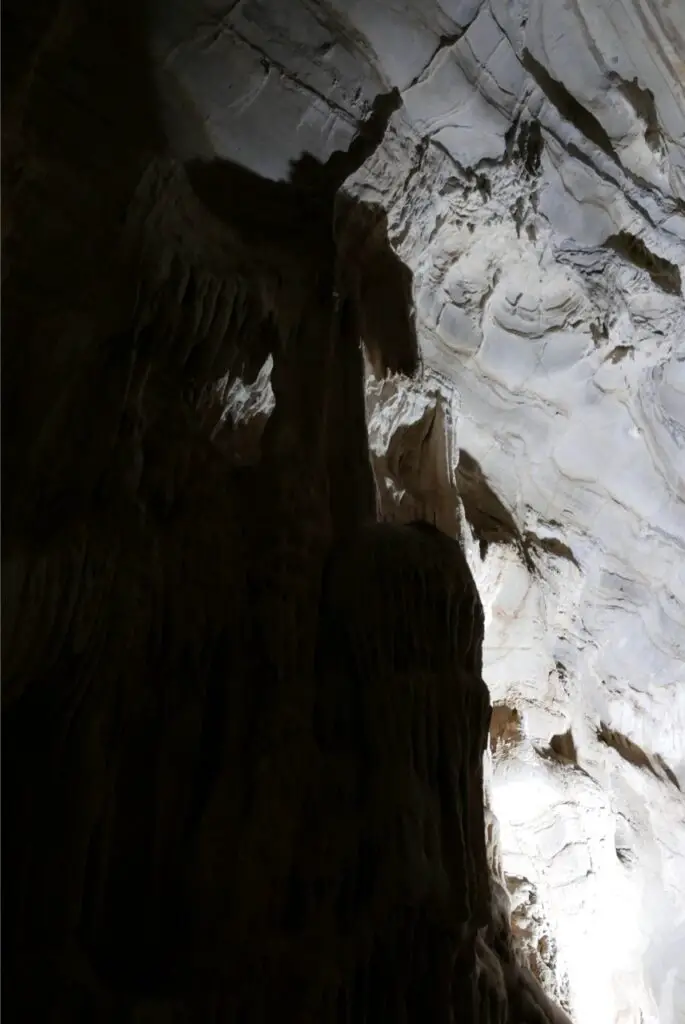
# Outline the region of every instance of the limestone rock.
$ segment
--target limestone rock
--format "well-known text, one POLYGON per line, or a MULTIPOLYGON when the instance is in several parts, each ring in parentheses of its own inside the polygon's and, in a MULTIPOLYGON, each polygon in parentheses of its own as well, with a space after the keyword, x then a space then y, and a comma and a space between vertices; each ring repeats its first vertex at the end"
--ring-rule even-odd
MULTIPOLYGON (((147 5, 50 0, 31 7, 9 0, 3 88, 3 670, 10 886, 7 903, 14 984, 37 1000, 26 1019, 73 1019, 184 1020, 183 995, 157 984, 172 960, 181 982, 207 993, 218 976, 252 1001, 257 949, 277 980, 252 1019, 266 1015, 268 999, 311 999, 299 1019, 355 1019, 356 1003, 320 1009, 336 987, 319 921, 297 956, 266 935, 298 884, 286 870, 302 837, 326 907, 346 848, 324 811, 354 776, 345 681, 321 704, 316 663, 321 582, 331 545, 375 545, 360 527, 378 515, 394 524, 379 542, 381 576, 352 576, 345 586, 401 587, 393 543, 415 567, 406 609, 389 604, 381 624, 415 665, 411 616, 430 620, 410 521, 421 518, 462 543, 486 619, 482 674, 495 705, 485 795, 500 830, 491 844, 492 916, 455 968, 474 1019, 521 1021, 556 1017, 525 964, 579 1024, 676 1024, 685 1009, 682 945, 685 914, 685 349, 685 16, 676 0, 483 0, 167 2, 147 5), (321 766, 312 724, 315 706, 326 734, 349 731, 311 790, 307 779, 321 766), (227 919, 252 929, 250 942, 228 940, 227 919), (62 1018, 53 993, 70 987, 72 1003, 62 1018)), ((416 796, 403 789, 392 807, 411 811, 404 850, 428 892, 442 863, 418 842, 416 796)), ((437 970, 456 942, 417 917, 401 956, 420 950, 437 970)), ((407 705, 393 702, 374 675, 368 695, 395 721, 407 781, 407 705)), ((348 994, 387 972, 391 935, 408 935, 406 918, 388 931, 348 994)), ((370 645, 370 626, 344 587, 349 630, 370 645)), ((420 726, 437 721, 426 687, 420 693, 420 726)), ((238 1014, 237 1005, 198 1005, 197 1014, 238 1014)), ((441 689, 449 729, 457 696, 441 689)))

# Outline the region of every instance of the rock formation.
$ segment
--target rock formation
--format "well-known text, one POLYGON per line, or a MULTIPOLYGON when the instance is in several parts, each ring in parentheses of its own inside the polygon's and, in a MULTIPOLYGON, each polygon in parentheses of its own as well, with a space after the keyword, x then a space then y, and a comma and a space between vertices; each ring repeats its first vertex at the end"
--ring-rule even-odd
POLYGON ((301 161, 283 186, 227 161, 185 167, 155 147, 154 97, 145 92, 145 66, 128 13, 64 4, 38 25, 19 23, 27 49, 8 87, 6 130, 4 637, 5 1009, 13 1021, 445 1020, 452 1014, 474 1021, 551 1020, 556 1013, 509 953, 507 923, 492 919, 481 771, 491 706, 482 676, 483 614, 461 547, 432 527, 375 525, 375 494, 366 434, 360 332, 379 371, 413 373, 417 364, 409 274, 388 246, 384 213, 338 195, 339 187, 379 143, 397 93, 379 102, 345 153, 301 161), (94 34, 112 63, 104 71, 92 65, 94 34))
POLYGON ((685 1004, 680 946, 685 918, 685 683, 683 289, 685 249, 685 24, 669 0, 387 3, 260 0, 107 4, 102 0, 8 0, 3 11, 3 727, 4 1006, 9 1020, 70 1022, 425 1021, 608 1024, 675 1024, 685 1004))

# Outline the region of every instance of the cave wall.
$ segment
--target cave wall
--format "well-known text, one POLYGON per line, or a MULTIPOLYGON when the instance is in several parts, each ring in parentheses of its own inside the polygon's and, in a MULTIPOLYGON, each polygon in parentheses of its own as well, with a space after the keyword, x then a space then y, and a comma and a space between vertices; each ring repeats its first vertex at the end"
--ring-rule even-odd
POLYGON ((464 546, 486 610, 484 673, 494 705, 520 716, 520 738, 499 744, 492 754, 492 808, 500 823, 501 857, 524 945, 537 960, 538 949, 556 946, 553 991, 564 994, 578 1022, 677 1024, 685 1011, 682 945, 685 916, 685 734, 684 445, 685 305, 683 301, 685 113, 682 66, 685 8, 662 1, 494 2, 417 6, 404 2, 400 18, 363 3, 350 18, 404 98, 381 147, 347 187, 359 196, 383 196, 392 240, 413 272, 422 368, 420 380, 368 381, 371 443, 400 516, 418 501, 444 522, 444 505, 420 487, 434 479, 442 444, 428 432, 436 401, 451 417, 446 431, 454 462, 440 477, 463 504, 464 546), (398 65, 390 58, 399 34, 415 60, 398 65), (640 766, 629 743, 643 751, 640 766), (573 746, 558 743, 570 732, 573 746))
POLYGON ((147 24, 135 6, 65 1, 3 11, 3 43, 13 55, 3 66, 3 727, 4 1009, 10 1020, 146 1022, 381 1019, 522 1022, 564 1019, 512 953, 507 915, 495 910, 487 856, 482 769, 491 706, 482 675, 483 611, 462 548, 430 524, 376 524, 378 495, 368 451, 360 335, 380 373, 413 373, 417 364, 410 275, 389 246, 383 209, 339 195, 340 185, 377 147, 398 96, 384 93, 343 149, 297 163, 287 183, 274 183, 227 160, 181 161, 167 147, 148 59, 147 24))

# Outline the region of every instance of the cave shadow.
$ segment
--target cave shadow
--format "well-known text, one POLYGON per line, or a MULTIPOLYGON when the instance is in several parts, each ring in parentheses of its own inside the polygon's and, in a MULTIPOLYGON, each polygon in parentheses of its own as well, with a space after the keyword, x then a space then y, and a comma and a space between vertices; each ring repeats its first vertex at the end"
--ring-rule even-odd
MULTIPOLYGON (((418 365, 418 348, 412 310, 412 275, 393 251, 388 236, 387 216, 381 207, 372 206, 342 195, 340 189, 347 177, 360 167, 381 141, 390 115, 398 101, 398 93, 380 97, 369 120, 362 126, 347 152, 337 151, 323 164, 307 153, 293 164, 289 182, 272 182, 233 162, 219 159, 186 161, 185 168, 191 185, 200 202, 220 221, 227 224, 251 243, 261 230, 268 242, 277 234, 295 254, 310 246, 324 267, 328 262, 332 271, 342 259, 339 246, 342 221, 352 226, 354 239, 362 244, 349 244, 343 270, 346 284, 358 305, 358 317, 364 342, 387 372, 414 373, 418 365)), ((51 849, 52 873, 30 907, 30 916, 20 904, 25 894, 20 882, 36 868, 33 861, 24 869, 22 862, 28 839, 32 838, 33 818, 28 826, 24 818, 25 808, 48 806, 48 798, 39 790, 44 778, 50 779, 51 816, 47 826, 36 825, 38 836, 49 835, 65 862, 71 856, 67 847, 60 849, 60 841, 73 839, 64 809, 76 818, 85 799, 76 785, 72 791, 53 769, 59 761, 55 722, 48 704, 42 711, 47 738, 31 729, 35 709, 30 705, 18 703, 9 725, 14 737, 9 759, 2 762, 9 769, 2 783, 14 778, 9 792, 11 849, 9 859, 10 871, 18 880, 15 898, 11 890, 9 911, 11 954, 19 962, 24 951, 10 930, 12 922, 19 922, 31 939, 35 929, 34 920, 50 919, 50 927, 61 937, 61 912, 68 898, 59 901, 60 880, 67 873, 51 849), (60 905, 56 912, 41 894, 46 894, 60 905), (35 754, 35 767, 30 763, 35 754)), ((154 974, 157 960, 164 966, 165 951, 173 944, 175 920, 170 924, 170 936, 157 935, 154 914, 149 928, 140 925, 130 934, 126 911, 137 902, 146 907, 147 853, 144 842, 131 844, 133 862, 124 888, 124 870, 117 865, 111 870, 116 883, 107 895, 107 920, 113 924, 102 951, 93 951, 94 962, 102 966, 109 961, 114 974, 121 973, 126 985, 127 962, 146 964, 146 944, 151 936, 160 940, 160 951, 150 970, 154 974), (117 953, 117 946, 127 953, 117 953)), ((158 723, 151 745, 136 719, 129 746, 122 747, 120 754, 123 774, 121 804, 129 818, 121 826, 120 835, 127 836, 140 825, 142 837, 152 828, 146 810, 154 803, 154 754, 164 727, 158 723)), ((60 469, 54 493, 66 492, 65 510, 56 524, 54 501, 46 502, 43 517, 50 520, 50 541, 56 558, 71 556, 66 528, 98 520, 102 529, 103 512, 91 499, 89 485, 100 477, 101 467, 111 456, 108 436, 106 449, 101 459, 99 449, 94 453, 92 474, 83 474, 82 495, 60 469)), ((42 654, 20 666, 26 688, 39 693, 39 684, 50 682, 56 692, 55 701, 63 693, 69 698, 74 676, 79 684, 96 671, 70 652, 71 633, 66 633, 67 654, 60 653, 55 666, 42 654)), ((108 402, 112 411, 112 446, 126 454, 121 442, 122 427, 116 414, 127 401, 127 368, 129 357, 141 346, 132 316, 130 328, 95 337, 106 355, 115 347, 116 365, 122 376, 109 385, 108 402)), ((137 98, 136 130, 150 145, 131 146, 144 169, 147 157, 169 156, 158 135, 159 125, 150 96, 146 65, 136 59, 125 93, 128 99, 133 84, 140 82, 140 94, 137 98)), ((77 353, 73 361, 78 364, 78 390, 69 395, 69 405, 73 407, 73 394, 88 396, 88 401, 79 411, 88 431, 97 436, 98 399, 102 403, 100 382, 112 373, 106 359, 89 361, 77 353), (90 424, 91 411, 96 414, 90 424)), ((73 443, 76 428, 68 417, 51 439, 58 451, 70 440, 77 455, 68 465, 73 477, 78 479, 84 461, 79 445, 73 443)), ((17 454, 14 464, 26 490, 33 490, 35 505, 42 466, 28 478, 23 450, 32 451, 28 442, 17 454)), ((115 519, 114 534, 122 549, 117 570, 123 577, 128 570, 124 560, 136 552, 129 544, 122 520, 115 519)), ((97 885, 100 833, 96 831, 92 853, 87 851, 87 888, 97 885)), ((181 656, 173 667, 187 686, 187 676, 200 678, 200 670, 193 666, 188 668, 181 656)), ((86 156, 79 151, 64 153, 64 162, 77 175, 86 156)), ((149 652, 142 648, 131 653, 132 658, 140 656, 142 679, 148 684, 150 675, 149 652)), ((143 611, 127 604, 114 612, 126 625, 143 611)), ((31 623, 33 646, 40 651, 41 632, 45 626, 41 616, 31 623)), ((216 772, 216 768, 200 765, 198 791, 210 786, 206 779, 216 772)), ((160 349, 146 355, 150 359, 158 357, 169 366, 176 357, 169 351, 160 349)), ((28 376, 19 378, 16 399, 19 406, 31 380, 28 376)), ((109 196, 109 166, 102 171, 103 207, 109 196)), ((40 1005, 46 973, 37 970, 36 976, 44 982, 30 991, 40 1005)), ((96 232, 98 225, 89 226, 82 234, 83 252, 89 252, 90 231, 96 232)), ((213 663, 207 673, 223 680, 224 666, 213 663)), ((47 845, 38 840, 32 843, 39 864, 47 845)), ((363 372, 360 365, 355 382, 350 382, 349 389, 363 387, 363 372)), ((138 34, 131 29, 136 55, 141 49, 138 34)), ((21 974, 17 966, 20 989, 13 996, 23 998, 21 974)), ((22 334, 13 322, 16 348, 22 334)), ((12 425, 15 434, 21 434, 22 419, 12 425)), ((345 392, 341 386, 340 408, 345 409, 345 392)), ((218 646, 223 637, 210 635, 210 641, 218 646)), ((72 737, 69 748, 70 754, 79 749, 72 737)), ((146 725, 149 712, 146 708, 139 720, 146 725)), ((133 969, 131 985, 138 986, 140 982, 133 969)), ((340 473, 341 489, 350 483, 340 473)), ((340 433, 349 428, 343 416, 340 433)), ((36 1009, 33 1019, 39 1019, 43 1010, 36 1009)), ((336 280, 322 273, 323 282, 336 280)), ((160 658, 156 671, 167 664, 160 658)), ((35 408, 35 403, 26 402, 28 411, 35 408)), ((82 716, 93 714, 88 705, 82 716)), ((124 844, 122 856, 128 856, 128 847, 124 844)), ((171 434, 167 443, 172 446, 175 439, 171 434)), ((209 700, 209 712, 216 710, 209 700)), ((86 49, 80 36, 76 41, 86 49)), ((330 303, 334 305, 334 295, 329 295, 330 303)), ((130 180, 135 185, 133 169, 130 180)), ((69 297, 59 300, 68 304, 69 297)), ((7 901, 2 908, 8 912, 7 901)))
POLYGON ((205 157, 212 148, 201 116, 188 96, 175 81, 176 104, 182 106, 195 151, 204 155, 184 161, 186 174, 197 199, 220 222, 227 225, 252 246, 317 254, 320 270, 328 266, 335 280, 336 269, 341 270, 356 304, 360 331, 374 369, 381 375, 389 373, 415 374, 419 366, 419 348, 414 319, 412 273, 395 252, 390 242, 387 215, 382 206, 365 203, 341 191, 347 178, 356 173, 382 143, 391 116, 402 104, 398 89, 379 95, 347 150, 335 150, 325 163, 306 152, 291 164, 288 181, 273 181, 230 159, 205 157))

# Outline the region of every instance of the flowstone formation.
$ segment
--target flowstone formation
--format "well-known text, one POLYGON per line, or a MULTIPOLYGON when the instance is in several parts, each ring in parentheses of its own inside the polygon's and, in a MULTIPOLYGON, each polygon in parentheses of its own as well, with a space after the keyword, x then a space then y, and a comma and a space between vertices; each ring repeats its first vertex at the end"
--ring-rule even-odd
MULTIPOLYGON (((432 565, 438 549, 451 565, 457 550, 408 523, 420 520, 459 542, 483 603, 483 672, 494 709, 483 764, 491 917, 474 938, 460 915, 455 937, 435 939, 464 972, 468 957, 493 1014, 534 1020, 540 985, 581 1024, 677 1024, 685 1006, 685 637, 684 514, 685 8, 673 0, 325 0, 123 0, 7 0, 3 9, 3 660, 6 986, 30 1020, 82 1015, 162 1021, 205 1012, 200 995, 241 983, 250 1006, 264 959, 284 966, 276 988, 302 972, 269 937, 280 909, 297 905, 289 879, 322 742, 314 735, 326 607, 342 599, 370 658, 363 593, 350 609, 342 551, 371 552, 419 622, 456 587, 432 565), (399 563, 445 596, 406 584, 399 563), (400 532, 365 533, 377 517, 400 532)), ((415 628, 384 640, 399 659, 433 658, 415 628)), ((421 866, 435 908, 439 857, 421 866)), ((437 934, 421 918, 415 953, 437 934)), ((332 821, 324 815, 304 842, 319 842, 332 821)), ((327 948, 318 929, 306 955, 327 948)), ((416 798, 395 793, 397 814, 416 798)), ((326 873, 321 900, 338 884, 326 873)), ((382 588, 373 573, 358 585, 382 588)))
POLYGON ((58 3, 4 11, 13 48, 4 91, 3 584, 3 1008, 8 1020, 156 1024, 389 1020, 513 1024, 564 1020, 513 952, 506 908, 493 894, 486 836, 482 770, 491 706, 482 675, 483 611, 460 544, 428 523, 380 524, 365 417, 362 335, 369 361, 380 374, 413 375, 418 364, 409 272, 389 245, 383 208, 342 194, 339 188, 380 144, 400 96, 382 89, 349 144, 323 159, 302 158, 280 183, 230 161, 181 161, 165 146, 137 5, 58 3))

